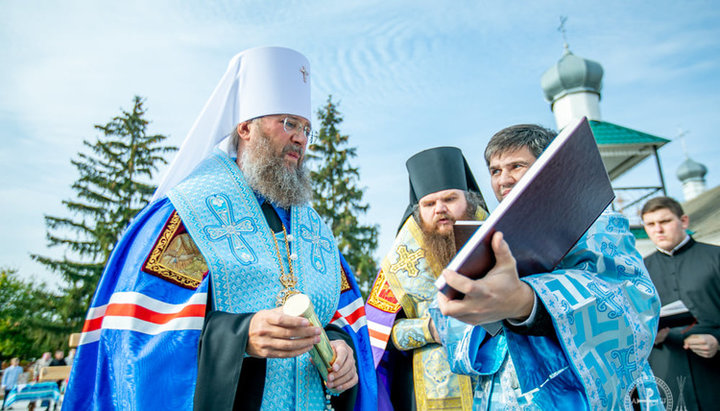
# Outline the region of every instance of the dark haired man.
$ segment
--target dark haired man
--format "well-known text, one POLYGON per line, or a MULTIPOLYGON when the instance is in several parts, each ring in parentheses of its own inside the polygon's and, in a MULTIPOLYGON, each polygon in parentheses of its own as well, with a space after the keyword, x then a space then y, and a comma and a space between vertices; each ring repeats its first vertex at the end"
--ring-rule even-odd
POLYGON ((401 221, 401 226, 391 249, 382 261, 381 268, 367 301, 366 310, 375 360, 382 383, 379 409, 386 409, 389 401, 396 410, 430 410, 435 409, 470 410, 472 406, 472 385, 469 377, 453 374, 450 370, 445 351, 439 343, 428 309, 437 292, 433 284, 442 270, 456 253, 452 225, 458 220, 480 220, 486 217, 485 204, 475 180, 461 151, 454 147, 437 147, 415 154, 406 162, 410 183, 410 203, 401 221))
POLYGON ((688 410, 715 409, 720 403, 720 390, 716 389, 720 378, 720 357, 717 353, 720 336, 720 247, 695 241, 687 232, 689 219, 678 202, 670 197, 657 197, 648 201, 641 210, 644 228, 650 239, 657 246, 657 251, 645 258, 645 263, 663 304, 681 300, 698 321, 693 327, 664 328, 659 330, 649 360, 654 373, 670 387, 675 401, 683 401, 688 410))
MULTIPOLYGON (((647 359, 656 330, 659 301, 636 249, 627 219, 616 213, 604 212, 588 230, 553 271, 519 278, 512 251, 499 232, 494 235, 491 242, 497 263, 483 279, 473 280, 446 269, 442 272, 447 284, 466 294, 463 300, 450 300, 438 293, 438 303, 443 315, 434 309, 430 310, 454 371, 475 376, 475 409, 515 409, 522 408, 559 409, 615 409, 632 404, 630 392, 637 386, 642 401, 662 407, 647 359), (492 337, 481 327, 459 323, 457 319, 474 325, 502 321, 502 330, 492 337)), ((502 202, 555 136, 555 132, 536 125, 517 125, 501 130, 492 137, 485 152, 493 190, 497 200, 502 202)))

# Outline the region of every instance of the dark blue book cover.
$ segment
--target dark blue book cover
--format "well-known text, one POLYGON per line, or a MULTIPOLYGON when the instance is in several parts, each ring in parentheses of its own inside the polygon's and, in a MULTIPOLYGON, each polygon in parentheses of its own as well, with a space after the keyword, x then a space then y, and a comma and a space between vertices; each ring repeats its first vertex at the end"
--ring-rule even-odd
MULTIPOLYGON (((502 232, 516 260, 519 275, 524 276, 537 273, 551 272, 611 202, 614 198, 614 192, 587 119, 583 118, 565 128, 551 143, 507 196, 471 236, 449 264, 447 268, 474 279, 483 277, 496 263, 490 244, 493 234, 498 231, 502 232)), ((437 287, 451 299, 461 299, 464 295, 446 285, 441 275, 436 283, 437 287)))

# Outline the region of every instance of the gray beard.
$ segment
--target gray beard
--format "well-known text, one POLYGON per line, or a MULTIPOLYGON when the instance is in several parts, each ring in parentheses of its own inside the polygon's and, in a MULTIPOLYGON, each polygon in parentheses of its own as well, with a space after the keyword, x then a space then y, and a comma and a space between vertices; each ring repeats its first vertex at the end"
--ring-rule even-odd
POLYGON ((273 153, 271 144, 268 137, 262 134, 260 139, 256 139, 246 145, 240 156, 240 168, 251 188, 263 196, 266 200, 279 207, 286 208, 307 203, 312 197, 311 181, 308 169, 305 167, 301 157, 296 168, 288 168, 283 158, 288 149, 287 146, 280 156, 273 153))

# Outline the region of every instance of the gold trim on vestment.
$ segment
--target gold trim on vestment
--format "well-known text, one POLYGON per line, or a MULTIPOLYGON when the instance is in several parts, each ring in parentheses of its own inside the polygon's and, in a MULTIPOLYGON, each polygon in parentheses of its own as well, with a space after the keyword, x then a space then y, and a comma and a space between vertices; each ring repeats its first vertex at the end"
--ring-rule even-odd
POLYGON ((367 302, 371 306, 388 313, 397 313, 401 306, 392 291, 387 281, 383 270, 381 269, 374 283, 367 302))
POLYGON ((408 269, 416 266, 424 259, 427 261, 425 250, 423 248, 422 233, 414 218, 412 216, 407 219, 400 232, 407 230, 414 241, 416 248, 410 249, 407 242, 397 245, 397 243, 393 245, 393 251, 386 256, 381 263, 381 267, 385 274, 387 283, 405 312, 407 318, 418 318, 415 305, 410 296, 406 293, 397 276, 397 272, 407 271, 410 277, 413 271, 408 269), (398 252, 398 250, 404 250, 404 252, 398 252))
POLYGON ((470 376, 452 374, 458 378, 460 393, 460 397, 431 398, 427 398, 426 393, 424 373, 425 365, 423 362, 423 350, 416 349, 413 353, 413 376, 416 405, 417 411, 432 410, 451 410, 472 411, 473 396, 472 383, 470 376))
POLYGON ((186 231, 177 212, 173 211, 164 228, 152 249, 143 266, 143 271, 171 282, 185 288, 197 289, 208 270, 207 265, 202 255, 192 239, 186 231), (173 254, 180 250, 183 254, 173 254))
POLYGON ((349 282, 347 278, 347 274, 344 269, 341 265, 341 290, 340 292, 342 293, 346 291, 351 289, 349 282))
MULTIPOLYGON (((471 410, 473 399, 472 381, 470 377, 453 374, 449 368, 444 348, 436 344, 432 344, 433 339, 429 329, 429 320, 427 310, 435 290, 432 279, 437 278, 443 268, 434 257, 424 249, 424 236, 421 228, 413 217, 409 217, 399 232, 393 245, 393 249, 381 263, 388 284, 402 306, 408 320, 419 320, 423 323, 418 331, 422 330, 422 337, 418 332, 415 339, 424 337, 423 346, 413 350, 413 381, 417 410, 471 410), (418 273, 413 272, 412 268, 418 269, 418 273)), ((391 334, 394 344, 398 347, 396 331, 394 324, 391 334)), ((414 341, 404 341, 407 350, 414 341)))

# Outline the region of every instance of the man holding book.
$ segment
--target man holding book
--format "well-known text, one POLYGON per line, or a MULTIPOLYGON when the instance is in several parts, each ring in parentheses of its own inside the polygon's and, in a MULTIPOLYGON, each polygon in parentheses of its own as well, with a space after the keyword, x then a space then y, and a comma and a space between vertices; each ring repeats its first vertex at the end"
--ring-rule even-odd
MULTIPOLYGON (((483 278, 474 280, 447 269, 443 271, 444 281, 451 287, 465 294, 465 298, 452 300, 438 293, 438 308, 430 310, 453 371, 475 376, 475 409, 514 409, 534 406, 543 409, 613 409, 631 406, 634 401, 641 401, 650 408, 663 408, 647 359, 656 331, 659 300, 634 244, 627 219, 616 213, 605 212, 599 217, 551 272, 533 274, 520 278, 513 252, 498 231, 491 239, 496 263, 483 278), (500 331, 493 335, 480 325, 502 321, 500 331), (640 397, 633 400, 630 394, 636 387, 640 397)), ((493 136, 484 153, 491 176, 491 184, 498 201, 504 200, 555 137, 554 132, 536 125, 517 125, 502 130, 493 136)), ((527 221, 528 228, 536 222, 527 221)))
POLYGON ((697 242, 686 232, 689 226, 689 219, 678 202, 670 197, 657 197, 648 201, 643 207, 641 213, 645 230, 651 240, 657 246, 657 251, 645 258, 645 263, 663 304, 667 305, 680 300, 696 320, 696 324, 682 324, 676 327, 664 327, 659 330, 649 360, 654 373, 670 387, 676 400, 683 401, 688 410, 713 409, 720 403, 720 392, 716 387, 720 377, 720 357, 717 353, 720 336, 720 247, 697 242))
POLYGON ((367 301, 366 311, 375 361, 382 384, 377 388, 381 391, 379 409, 393 407, 397 410, 451 410, 472 410, 473 391, 470 377, 453 374, 450 369, 445 350, 440 346, 428 309, 437 292, 433 282, 455 254, 455 242, 453 236, 453 223, 458 220, 481 220, 486 217, 485 204, 475 180, 461 151, 454 147, 437 147, 415 154, 406 162, 410 183, 410 203, 402 219, 401 226, 391 249, 382 262, 380 271, 367 301))

